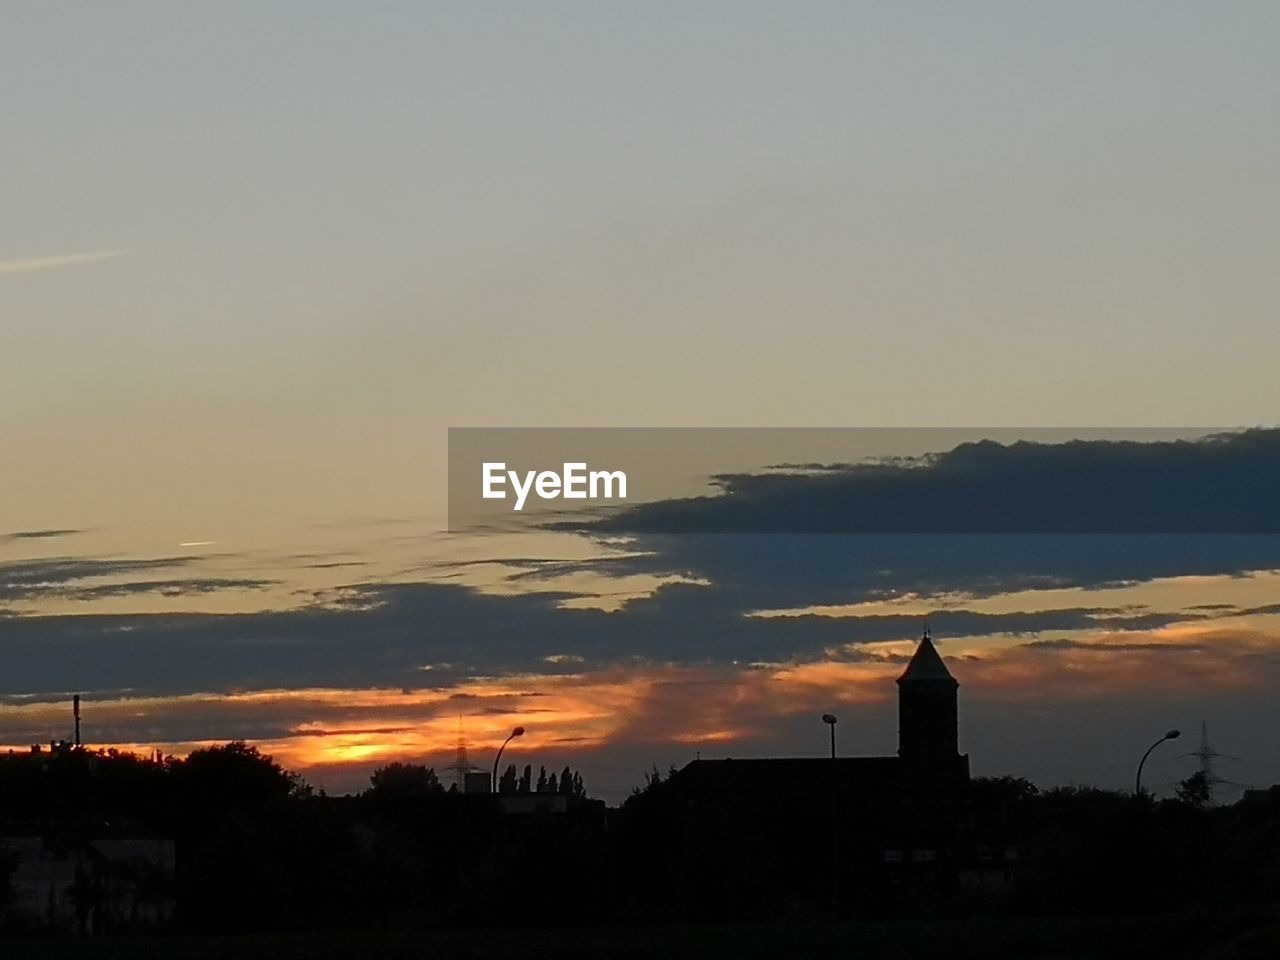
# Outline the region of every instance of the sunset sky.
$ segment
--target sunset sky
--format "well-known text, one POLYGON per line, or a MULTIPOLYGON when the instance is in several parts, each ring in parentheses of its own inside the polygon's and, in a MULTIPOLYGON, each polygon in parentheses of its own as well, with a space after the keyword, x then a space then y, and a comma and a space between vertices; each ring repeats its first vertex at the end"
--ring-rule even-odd
POLYGON ((481 764, 516 722, 528 728, 511 760, 582 769, 591 791, 618 801, 651 770, 702 756, 821 754, 823 712, 838 712, 843 753, 892 753, 896 737, 893 681, 926 616, 961 687, 961 742, 976 772, 1123 787, 1146 743, 1172 725, 1186 735, 1147 768, 1157 791, 1189 774, 1202 720, 1238 784, 1280 782, 1280 548, 1270 539, 989 543, 928 538, 869 544, 854 537, 610 537, 563 531, 497 537, 446 531, 447 428, 470 426, 922 426, 1238 428, 1277 423, 1280 343, 1280 9, 1274 3, 302 4, 8 4, 0 41, 0 703, 0 743, 18 748, 70 735, 70 694, 83 693, 88 742, 181 752, 196 744, 245 737, 331 791, 359 789, 374 764, 397 758, 449 764, 460 725, 481 764))

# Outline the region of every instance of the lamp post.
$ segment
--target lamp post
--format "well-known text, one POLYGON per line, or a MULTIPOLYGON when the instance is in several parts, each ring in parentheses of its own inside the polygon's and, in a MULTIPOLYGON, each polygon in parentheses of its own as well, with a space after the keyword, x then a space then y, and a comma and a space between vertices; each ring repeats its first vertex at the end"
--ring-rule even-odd
POLYGON ((1176 729, 1170 729, 1159 739, 1149 747, 1142 757, 1138 766, 1135 779, 1135 795, 1141 795, 1142 791, 1141 780, 1143 767, 1148 757, 1157 746, 1164 742, 1176 739, 1180 736, 1180 730, 1176 729))
POLYGON ((831 758, 836 759, 836 749, 835 728, 837 721, 837 716, 828 713, 822 716, 822 721, 830 726, 830 744, 831 758))
POLYGON ((491 789, 493 793, 498 793, 498 765, 503 752, 508 743, 514 738, 522 736, 525 732, 524 726, 518 726, 513 729, 497 752, 493 765, 493 770, 491 784, 491 789))

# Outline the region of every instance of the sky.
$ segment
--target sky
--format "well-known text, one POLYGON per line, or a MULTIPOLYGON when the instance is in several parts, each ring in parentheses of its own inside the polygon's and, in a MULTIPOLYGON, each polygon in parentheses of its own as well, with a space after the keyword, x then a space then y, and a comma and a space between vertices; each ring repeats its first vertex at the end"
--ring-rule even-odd
MULTIPOLYGON (((1153 669, 1140 649, 1018 648, 1004 670, 964 674, 960 658, 1014 642, 994 625, 938 621, 942 653, 957 664, 975 769, 1119 785, 1148 729, 1207 720, 1256 781, 1280 781, 1280 744, 1257 733, 1249 711, 1273 685, 1251 658, 1274 636, 1263 596, 1236 596, 1240 580, 1265 593, 1277 563, 1253 546, 1170 567, 1109 571, 1131 593, 1071 600, 1072 609, 1144 607, 1143 627, 1043 615, 1063 598, 1025 594, 1034 561, 979 586, 953 575, 806 589, 753 580, 763 609, 858 606, 890 592, 917 606, 852 661, 839 651, 863 635, 849 623, 762 623, 736 592, 748 563, 712 548, 545 533, 507 542, 446 532, 447 428, 463 426, 743 426, 1242 427, 1275 423, 1280 279, 1280 10, 1270 3, 922 3, 8 4, 0 40, 0 364, 0 649, 15 666, 0 681, 0 741, 20 745, 62 735, 62 700, 81 689, 105 742, 171 747, 247 735, 334 790, 358 785, 369 762, 449 754, 461 715, 478 757, 524 717, 527 754, 580 765, 615 799, 651 768, 704 755, 820 749, 808 715, 834 703, 859 712, 849 749, 892 751, 892 671, 922 612, 958 597, 1000 597, 1040 619, 1019 625, 1017 641, 1179 645, 1214 686, 1153 669), (1098 681, 1046 705, 1064 681, 1048 659, 1098 681), (1232 604, 1208 641, 1193 605, 1232 604)), ((1062 589, 1101 587, 1084 568, 1052 572, 1062 589)))

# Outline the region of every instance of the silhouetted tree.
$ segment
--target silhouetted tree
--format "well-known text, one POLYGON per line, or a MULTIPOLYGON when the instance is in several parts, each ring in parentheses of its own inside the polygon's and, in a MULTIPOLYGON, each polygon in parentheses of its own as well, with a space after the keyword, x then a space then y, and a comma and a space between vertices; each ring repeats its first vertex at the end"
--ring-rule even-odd
POLYGON ((305 783, 254 747, 239 741, 198 750, 172 765, 173 795, 178 808, 179 898, 183 922, 207 929, 259 929, 279 922, 282 916, 301 908, 299 888, 319 871, 303 865, 324 853, 327 842, 307 829, 301 813, 317 803, 305 783))
POLYGON ((511 794, 517 792, 518 781, 516 764, 509 764, 499 779, 498 790, 499 794, 511 794))
POLYGON ((1177 799, 1199 810, 1203 810, 1209 807, 1212 799, 1211 785, 1204 771, 1198 771, 1181 781, 1176 789, 1177 799))
POLYGON ((301 781, 254 747, 239 740, 225 745, 196 749, 186 759, 173 764, 173 776, 178 800, 189 817, 218 819, 233 811, 252 812, 283 801, 300 789, 301 781))
POLYGON ((1023 778, 1017 778, 1010 776, 978 777, 972 780, 970 789, 975 802, 1015 805, 1028 803, 1039 796, 1039 791, 1035 784, 1023 778))
POLYGON ((536 791, 539 795, 547 792, 547 788, 548 780, 545 766, 541 766, 536 786, 536 791))
MULTIPOLYGON (((644 773, 645 785, 634 787, 626 803, 634 799, 657 793, 663 782, 663 776, 655 765, 650 772, 644 773)), ((676 774, 676 769, 673 765, 668 772, 668 779, 676 774)))
POLYGON ((527 794, 531 792, 531 784, 532 774, 531 765, 527 764, 522 773, 519 784, 518 792, 522 794, 527 794))
POLYGON ((393 762, 376 769, 370 778, 371 790, 376 796, 385 797, 391 796, 412 797, 443 793, 444 789, 433 768, 411 763, 393 762))

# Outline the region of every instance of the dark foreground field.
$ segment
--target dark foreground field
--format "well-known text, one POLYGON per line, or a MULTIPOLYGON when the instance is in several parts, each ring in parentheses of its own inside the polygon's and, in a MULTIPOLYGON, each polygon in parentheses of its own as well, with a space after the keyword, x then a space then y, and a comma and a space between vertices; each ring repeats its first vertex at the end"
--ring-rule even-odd
POLYGON ((328 958, 467 958, 474 960, 613 958, 822 958, 845 957, 863 959, 944 957, 948 960, 1011 958, 1199 958, 1218 960, 1280 957, 1280 915, 1243 911, 1224 916, 1127 919, 969 919, 811 924, 639 927, 515 930, 462 930, 355 934, 330 932, 281 936, 196 938, 183 936, 79 942, 62 940, 0 941, 0 957, 20 960, 50 958, 160 958, 164 960, 253 960, 322 960, 328 958))

